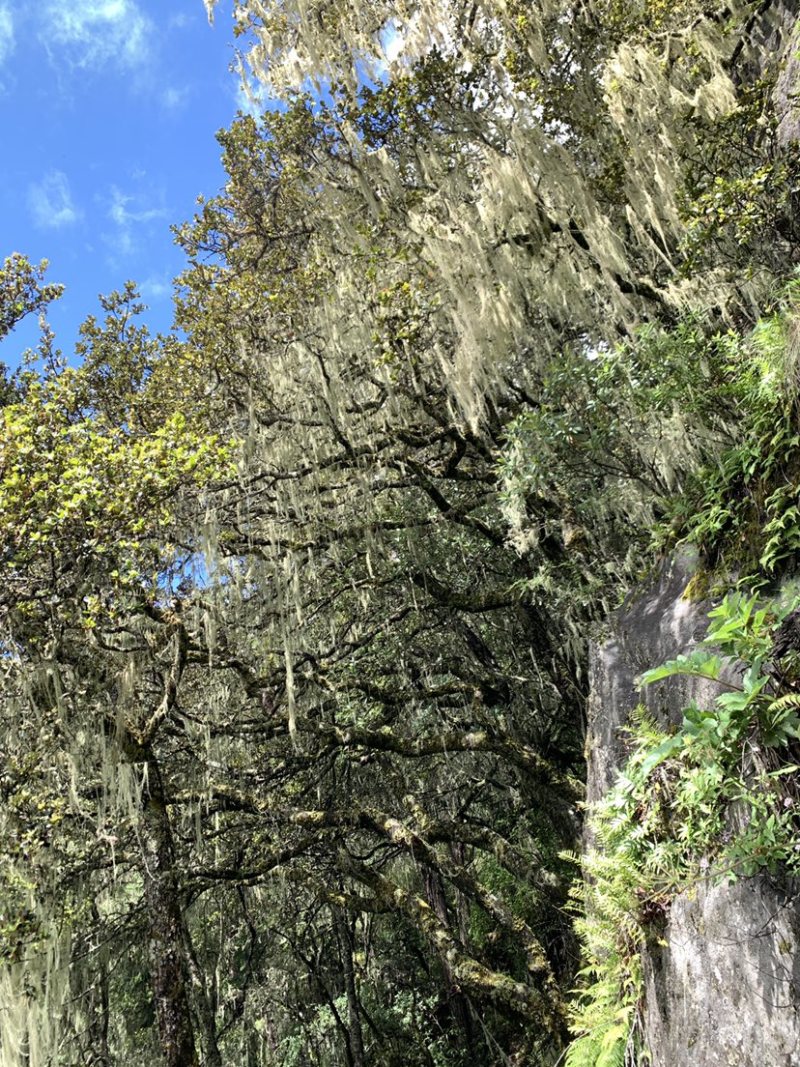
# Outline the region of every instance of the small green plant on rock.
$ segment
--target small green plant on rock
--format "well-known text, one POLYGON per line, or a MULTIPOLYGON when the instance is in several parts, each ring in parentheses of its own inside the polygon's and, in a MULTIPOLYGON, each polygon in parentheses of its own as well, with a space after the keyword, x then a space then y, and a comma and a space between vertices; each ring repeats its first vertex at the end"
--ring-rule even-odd
POLYGON ((800 610, 795 604, 759 603, 757 598, 733 593, 710 613, 708 634, 698 649, 644 673, 639 683, 649 686, 678 675, 703 678, 718 684, 720 691, 710 709, 691 702, 678 729, 664 730, 641 706, 631 717, 629 757, 613 788, 590 815, 594 846, 584 861, 585 883, 579 891, 582 916, 576 923, 585 951, 584 983, 573 1012, 574 1041, 566 1056, 566 1067, 620 1067, 647 1062, 638 1024, 642 987, 641 953, 649 941, 660 939, 672 898, 707 878, 734 880, 763 870, 800 872, 798 821, 800 801, 800 610))

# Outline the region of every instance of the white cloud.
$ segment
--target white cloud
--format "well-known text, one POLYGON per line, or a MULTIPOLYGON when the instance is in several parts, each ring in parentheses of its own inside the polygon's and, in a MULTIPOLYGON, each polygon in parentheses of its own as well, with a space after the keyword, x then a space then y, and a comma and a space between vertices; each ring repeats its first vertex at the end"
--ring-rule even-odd
POLYGON ((140 286, 140 291, 143 298, 147 301, 162 301, 171 297, 173 290, 173 285, 171 279, 166 275, 162 276, 152 276, 145 279, 140 286))
POLYGON ((135 0, 51 0, 44 8, 40 37, 53 61, 62 48, 69 63, 82 68, 99 67, 111 62, 129 69, 143 66, 151 52, 151 39, 154 29, 153 23, 141 10, 135 0))
POLYGON ((81 213, 74 205, 66 175, 60 171, 51 171, 41 181, 30 186, 28 192, 28 201, 35 225, 41 228, 54 229, 65 227, 76 223, 81 217, 81 213))
POLYGON ((116 187, 112 187, 111 196, 111 202, 108 213, 110 218, 120 227, 127 227, 165 217, 166 212, 163 208, 147 207, 140 206, 131 210, 127 205, 141 203, 141 199, 133 195, 125 194, 116 187))
POLYGON ((116 187, 112 187, 110 201, 107 212, 109 218, 115 225, 116 229, 113 235, 107 235, 106 239, 117 254, 128 255, 134 252, 139 245, 139 236, 147 227, 149 223, 166 218, 168 212, 162 207, 149 206, 140 195, 126 194, 116 187))
POLYGON ((167 24, 169 29, 185 29, 194 23, 195 19, 189 15, 184 13, 180 13, 171 16, 167 24))
POLYGON ((184 108, 188 101, 190 93, 189 87, 169 87, 162 91, 160 95, 161 104, 166 111, 172 112, 176 112, 184 108))
POLYGON ((10 56, 13 51, 15 46, 14 23, 12 13, 8 4, 4 2, 0 2, 0 66, 10 56))

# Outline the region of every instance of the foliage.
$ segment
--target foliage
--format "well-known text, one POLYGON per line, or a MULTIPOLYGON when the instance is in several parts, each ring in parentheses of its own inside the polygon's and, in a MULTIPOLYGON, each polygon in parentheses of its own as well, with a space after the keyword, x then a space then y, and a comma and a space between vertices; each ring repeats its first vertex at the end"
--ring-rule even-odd
POLYGON ((35 266, 24 256, 17 252, 6 258, 0 271, 0 340, 4 339, 22 319, 31 314, 40 313, 52 302, 60 297, 63 287, 53 283, 45 283, 44 276, 48 265, 46 260, 35 266))
MULTIPOLYGON (((45 260, 34 266, 25 256, 15 253, 6 258, 0 269, 0 342, 7 338, 17 324, 32 314, 38 314, 40 325, 39 354, 53 361, 51 333, 46 323, 45 314, 48 305, 59 298, 62 292, 62 286, 44 281, 48 264, 45 260)), ((19 396, 19 373, 10 376, 4 363, 0 362, 0 407, 19 396)))
POLYGON ((732 573, 744 582, 767 581, 794 562, 800 543, 797 472, 798 468, 796 325, 797 281, 791 280, 780 293, 775 305, 748 333, 710 330, 708 321, 691 315, 670 329, 645 327, 629 342, 588 354, 570 352, 539 382, 536 410, 526 411, 510 424, 499 466, 504 510, 518 546, 524 550, 554 537, 567 540, 571 567, 567 575, 541 571, 538 580, 564 589, 561 610, 569 611, 568 597, 614 603, 614 589, 638 571, 653 548, 670 550, 684 539, 699 546, 706 570, 724 583, 732 573), (602 572, 590 567, 595 557, 605 561, 602 572))
POLYGON ((40 376, 30 369, 20 377, 21 395, 0 411, 3 459, 0 493, 0 568, 9 596, 4 600, 17 614, 36 616, 44 596, 56 597, 63 623, 77 610, 86 626, 92 626, 98 613, 117 619, 130 594, 140 599, 144 582, 157 600, 174 551, 168 545, 176 520, 175 504, 182 486, 200 487, 231 469, 231 449, 199 424, 197 410, 160 412, 148 399, 157 379, 149 380, 162 355, 154 344, 137 376, 127 381, 108 357, 113 346, 132 360, 137 332, 128 320, 141 310, 132 293, 114 294, 104 302, 108 317, 102 329, 91 321, 83 329, 85 362, 79 370, 55 365, 40 376), (64 597, 59 575, 68 572, 79 559, 83 580, 64 597), (114 394, 102 385, 97 376, 112 377, 114 394), (119 336, 121 318, 126 322, 124 335, 119 336), (42 559, 49 561, 49 573, 41 568, 42 559))
POLYGON ((699 316, 687 316, 671 329, 643 326, 631 341, 591 352, 566 350, 537 385, 536 405, 510 423, 499 466, 503 506, 516 545, 522 552, 561 542, 567 550, 562 561, 544 561, 535 578, 566 616, 574 603, 592 603, 605 612, 645 565, 652 548, 652 530, 669 506, 682 507, 684 492, 735 435, 742 374, 748 374, 735 334, 713 332, 699 316))
POLYGON ((795 331, 797 284, 793 279, 786 287, 775 310, 761 319, 749 336, 739 341, 731 335, 727 344, 728 365, 722 369, 726 398, 738 420, 733 440, 719 451, 713 464, 701 464, 692 474, 682 494, 672 503, 671 527, 666 536, 667 543, 674 543, 676 536, 690 539, 702 550, 708 569, 723 575, 737 572, 744 581, 760 575, 769 578, 791 563, 800 544, 797 507, 798 486, 797 379, 795 331))
POLYGON ((798 163, 796 143, 778 144, 779 116, 768 105, 776 90, 776 71, 765 70, 742 89, 738 107, 711 127, 706 126, 703 152, 691 155, 687 164, 687 175, 682 210, 686 225, 683 247, 685 256, 684 271, 691 273, 712 262, 725 264, 753 273, 763 269, 774 270, 777 263, 786 262, 787 247, 796 239, 796 196, 798 163), (732 143, 741 146, 741 152, 731 154, 732 143))
POLYGON ((596 845, 585 860, 586 882, 578 893, 583 914, 577 922, 587 961, 573 1023, 577 1037, 568 1054, 567 1063, 635 1062, 639 1046, 638 1013, 642 991, 641 952, 668 916, 671 898, 708 878, 733 880, 762 871, 796 873, 800 867, 797 815, 800 775, 797 757, 800 734, 800 663, 795 642, 796 601, 759 603, 755 597, 732 593, 709 613, 710 624, 702 646, 689 657, 680 657, 644 673, 639 682, 649 686, 678 675, 711 679, 722 689, 711 709, 689 704, 679 730, 665 733, 642 709, 632 723, 629 758, 610 793, 598 804, 590 819, 596 845))
MULTIPOLYGON (((0 480, 2 794, 3 1058, 17 1062, 207 1064, 423 1067, 551 1062, 563 1048, 576 949, 565 910, 567 878, 559 853, 577 842, 588 634, 651 555, 648 530, 658 518, 722 556, 767 514, 766 563, 777 568, 791 553, 792 492, 771 501, 793 460, 791 387, 791 301, 769 303, 792 269, 794 157, 776 144, 766 9, 738 3, 725 17, 694 4, 557 3, 553 5, 332 2, 318 18, 297 2, 236 3, 238 39, 250 65, 283 102, 260 120, 242 115, 220 136, 226 185, 175 232, 188 263, 177 285, 176 334, 150 337, 133 287, 111 295, 82 329, 74 369, 58 357, 46 330, 38 354, 3 392, 0 480), (747 448, 770 467, 752 511, 736 495, 747 448), (787 435, 771 443, 766 427, 780 410, 787 435), (385 35, 395 35, 396 59, 378 56, 385 35), (732 512, 712 537, 714 507, 732 512)), ((646 875, 666 894, 723 829, 729 803, 769 806, 778 776, 736 780, 733 755, 759 730, 770 754, 790 744, 797 706, 761 660, 742 705, 688 713, 686 730, 636 747, 623 814, 642 801, 646 839, 633 841, 596 940, 625 934, 603 992, 587 1005, 585 1054, 611 1063, 625 1055, 636 1006, 637 891, 646 875), (661 844, 649 875, 636 869, 664 814, 691 827, 687 838, 661 844), (662 791, 643 789, 671 769, 662 791)), ((8 323, 54 296, 30 264, 6 267, 8 323)), ((783 859, 788 814, 775 816, 773 842, 741 840, 765 864, 783 859)), ((769 624, 753 609, 733 633, 737 654, 769 624)), ((715 674, 711 659, 668 668, 715 674)))

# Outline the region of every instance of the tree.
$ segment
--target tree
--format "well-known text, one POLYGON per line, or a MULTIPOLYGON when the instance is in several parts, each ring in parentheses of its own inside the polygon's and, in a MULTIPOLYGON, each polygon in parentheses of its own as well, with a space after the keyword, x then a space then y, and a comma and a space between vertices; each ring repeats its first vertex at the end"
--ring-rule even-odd
POLYGON ((235 8, 245 59, 273 94, 284 99, 309 81, 331 90, 333 120, 339 125, 367 217, 379 218, 403 235, 413 235, 455 333, 451 382, 469 419, 477 416, 487 375, 512 352, 528 349, 528 362, 545 362, 568 341, 591 345, 633 333, 644 320, 672 324, 686 307, 714 308, 717 321, 740 317, 749 300, 758 301, 792 261, 795 227, 792 196, 795 150, 779 147, 773 90, 778 68, 775 42, 763 46, 782 9, 775 5, 736 4, 733 9, 652 3, 630 6, 562 3, 536 13, 520 6, 443 3, 329 5, 323 18, 306 18, 302 5, 243 2, 235 8), (388 39, 394 61, 380 59, 388 39))
POLYGON ((38 376, 28 371, 20 397, 2 409, 2 638, 4 678, 6 838, 20 843, 5 850, 4 888, 11 917, 4 931, 4 954, 16 1028, 3 1037, 4 1053, 10 1041, 32 1054, 44 1026, 17 975, 25 959, 47 991, 48 1011, 79 1012, 87 998, 95 999, 97 982, 72 991, 79 1007, 70 1009, 69 916, 80 919, 93 896, 103 897, 102 868, 128 833, 130 877, 140 881, 146 906, 152 984, 166 1063, 189 1064, 194 1040, 187 1001, 179 986, 188 982, 170 828, 152 741, 171 713, 184 655, 181 626, 157 617, 147 625, 182 566, 180 551, 168 541, 179 511, 175 496, 184 488, 201 486, 228 461, 216 437, 188 427, 186 416, 176 409, 163 421, 147 402, 147 387, 159 358, 158 346, 128 322, 138 309, 131 289, 104 302, 108 317, 103 329, 90 320, 83 330, 84 367, 79 371, 57 366, 38 376), (138 699, 127 705, 114 679, 114 651, 123 653, 135 680, 137 653, 149 653, 141 682, 129 681, 138 699), (26 921, 12 920, 19 909, 26 921))
MULTIPOLYGON (((15 253, 5 259, 0 272, 0 341, 4 340, 22 320, 31 314, 38 313, 42 327, 40 347, 44 355, 50 355, 51 336, 44 322, 44 314, 46 307, 61 295, 62 286, 51 283, 45 283, 44 278, 48 263, 44 261, 34 267, 25 256, 15 253)), ((0 362, 0 405, 12 400, 18 384, 14 377, 10 379, 5 365, 0 362)))
POLYGON ((43 261, 35 268, 22 254, 16 253, 6 259, 0 272, 0 340, 5 338, 23 318, 30 314, 41 312, 53 301, 61 295, 62 287, 52 283, 44 283, 44 275, 47 268, 47 262, 43 261))
MULTIPOLYGON (((747 322, 763 291, 792 266, 793 200, 779 190, 795 163, 776 151, 762 35, 768 8, 744 6, 732 13, 645 4, 632 20, 615 5, 559 5, 552 10, 331 4, 313 20, 301 6, 239 4, 254 70, 284 94, 286 107, 259 122, 243 116, 221 135, 227 185, 176 233, 189 261, 178 287, 177 336, 151 338, 137 323, 138 301, 131 287, 105 301, 106 321, 86 320, 79 346, 82 366, 29 372, 2 411, 0 493, 4 772, 3 931, 8 1017, 0 1045, 10 1063, 89 1058, 134 1064, 420 1064, 547 1062, 566 1042, 566 994, 578 961, 564 908, 570 871, 560 853, 577 842, 587 634, 643 560, 650 525, 691 476, 735 438, 741 349, 722 325, 747 322), (402 39, 401 58, 385 67, 369 62, 382 32, 402 39), (304 97, 289 76, 296 57, 328 92, 304 97), (747 88, 742 75, 756 64, 763 79, 747 88)), ((37 279, 20 263, 26 309, 43 300, 37 279)))

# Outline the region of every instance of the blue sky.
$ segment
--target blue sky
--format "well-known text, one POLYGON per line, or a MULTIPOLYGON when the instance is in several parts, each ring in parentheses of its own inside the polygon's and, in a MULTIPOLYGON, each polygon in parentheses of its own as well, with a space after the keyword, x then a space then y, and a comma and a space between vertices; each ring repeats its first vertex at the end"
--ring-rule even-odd
MULTIPOLYGON (((169 328, 171 320, 171 280, 184 264, 168 227, 193 215, 198 194, 213 195, 224 181, 215 131, 231 122, 238 108, 247 105, 229 68, 234 55, 230 3, 219 3, 214 26, 209 26, 202 0, 0 0, 0 260, 15 250, 50 263, 49 279, 64 283, 67 291, 50 316, 61 347, 70 355, 80 321, 98 311, 97 294, 119 288, 128 278, 138 282, 149 309, 148 322, 154 330, 169 328)), ((28 324, 0 345, 0 360, 15 365, 21 350, 35 338, 34 324, 28 324)))

